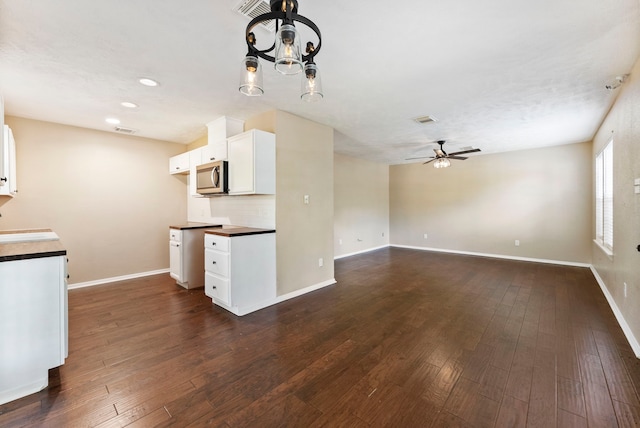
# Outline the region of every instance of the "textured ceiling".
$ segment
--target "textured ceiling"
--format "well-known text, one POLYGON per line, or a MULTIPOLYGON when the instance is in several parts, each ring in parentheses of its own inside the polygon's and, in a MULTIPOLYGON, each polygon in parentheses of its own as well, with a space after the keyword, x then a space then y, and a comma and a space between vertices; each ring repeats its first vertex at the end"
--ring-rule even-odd
MULTIPOLYGON (((223 115, 244 119, 268 110, 281 109, 335 128, 335 151, 383 163, 401 163, 408 157, 432 154, 433 140, 444 139, 450 152, 473 145, 488 153, 589 141, 615 98, 617 90, 609 91, 604 87, 630 71, 640 52, 640 0, 463 0, 448 2, 429 0, 399 2, 354 0, 338 2, 299 0, 299 13, 313 20, 322 30, 323 44, 316 61, 322 75, 325 97, 320 103, 307 104, 299 100, 300 76, 280 76, 268 62, 264 66, 265 96, 249 99, 238 92, 240 62, 246 52, 244 29, 249 20, 232 10, 240 0, 149 0, 96 2, 83 0, 0 0, 0 93, 4 97, 6 114, 96 129, 113 130, 104 120, 108 115, 121 118, 121 126, 136 129, 139 136, 188 144, 206 133, 205 123, 223 115), (162 82, 158 88, 147 88, 136 82, 139 77, 150 77, 162 82), (423 126, 412 119, 426 115, 435 116, 439 121, 423 126), (123 101, 134 101, 140 107, 130 111, 119 104, 123 101)), ((271 43, 267 30, 256 30, 260 48, 271 43)))

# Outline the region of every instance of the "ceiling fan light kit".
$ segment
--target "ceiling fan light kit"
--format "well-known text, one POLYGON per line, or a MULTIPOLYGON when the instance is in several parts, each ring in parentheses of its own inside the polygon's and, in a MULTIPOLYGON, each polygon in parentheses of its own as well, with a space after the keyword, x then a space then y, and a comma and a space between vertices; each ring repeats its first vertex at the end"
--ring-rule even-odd
POLYGON ((318 68, 314 61, 314 57, 321 49, 321 36, 319 28, 312 21, 305 17, 297 14, 298 4, 297 0, 271 0, 270 5, 271 12, 264 13, 251 20, 246 28, 245 35, 248 52, 242 62, 239 91, 248 96, 259 96, 264 93, 262 69, 258 58, 274 63, 275 70, 284 75, 294 75, 304 71, 301 86, 301 99, 310 103, 323 99, 323 91, 318 68), (274 43, 270 48, 262 50, 256 48, 256 38, 252 30, 256 25, 272 20, 276 22, 276 35, 274 43), (299 34, 295 26, 295 22, 303 24, 312 30, 318 38, 317 46, 311 41, 306 43, 306 55, 302 54, 299 34), (272 51, 274 55, 270 55, 272 51))
MULTIPOLYGON (((450 159, 459 160, 465 160, 468 158, 458 155, 464 154, 478 152, 482 151, 479 149, 473 149, 465 150, 448 154, 444 151, 443 146, 446 141, 444 140, 440 140, 436 142, 439 144, 439 148, 434 148, 435 156, 432 156, 431 159, 422 164, 427 164, 433 162, 434 168, 448 168, 451 164, 450 159)), ((414 158, 408 158, 405 160, 420 159, 425 157, 416 157, 414 158)))
POLYGON ((434 165, 433 163, 434 168, 446 168, 450 166, 451 164, 448 158, 439 158, 435 160, 434 165))

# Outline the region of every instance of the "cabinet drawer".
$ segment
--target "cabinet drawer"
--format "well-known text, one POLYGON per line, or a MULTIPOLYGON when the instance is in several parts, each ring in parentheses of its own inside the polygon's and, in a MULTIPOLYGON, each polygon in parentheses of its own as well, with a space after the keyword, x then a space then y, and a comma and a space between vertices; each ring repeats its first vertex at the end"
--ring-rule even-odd
POLYGON ((229 281, 211 274, 208 271, 205 275, 205 294, 210 297, 219 301, 231 307, 229 288, 229 281))
POLYGON ((217 251, 210 250, 206 249, 205 252, 205 271, 227 278, 229 275, 229 254, 217 251))
POLYGON ((230 238, 211 234, 205 234, 205 249, 211 249, 223 252, 229 252, 230 242, 230 238))
POLYGON ((177 229, 170 229, 169 232, 169 240, 172 241, 176 241, 181 242, 182 240, 182 231, 177 229))

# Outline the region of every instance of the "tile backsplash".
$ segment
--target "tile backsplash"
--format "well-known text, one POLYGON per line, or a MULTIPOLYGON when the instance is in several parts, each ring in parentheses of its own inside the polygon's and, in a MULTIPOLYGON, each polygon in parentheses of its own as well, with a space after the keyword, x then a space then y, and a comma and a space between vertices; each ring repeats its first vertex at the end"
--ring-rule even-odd
POLYGON ((248 195, 246 196, 188 197, 188 221, 227 224, 261 228, 275 228, 275 195, 248 195))

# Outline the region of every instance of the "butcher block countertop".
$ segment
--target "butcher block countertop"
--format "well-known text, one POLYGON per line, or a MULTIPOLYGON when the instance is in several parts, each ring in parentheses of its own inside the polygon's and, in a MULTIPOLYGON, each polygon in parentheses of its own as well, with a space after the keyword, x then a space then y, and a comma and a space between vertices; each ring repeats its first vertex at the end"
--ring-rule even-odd
POLYGON ((214 228, 212 227, 222 227, 222 225, 216 224, 205 223, 193 222, 187 222, 187 223, 180 225, 174 225, 170 226, 170 229, 182 230, 191 229, 214 228))
POLYGON ((62 245, 57 235, 49 229, 30 229, 28 230, 12 230, 0 231, 0 262, 59 256, 63 256, 67 254, 66 250, 62 245))
POLYGON ((205 234, 212 234, 227 237, 234 237, 251 235, 273 233, 277 232, 273 229, 264 229, 247 227, 226 225, 224 226, 205 230, 205 234))

